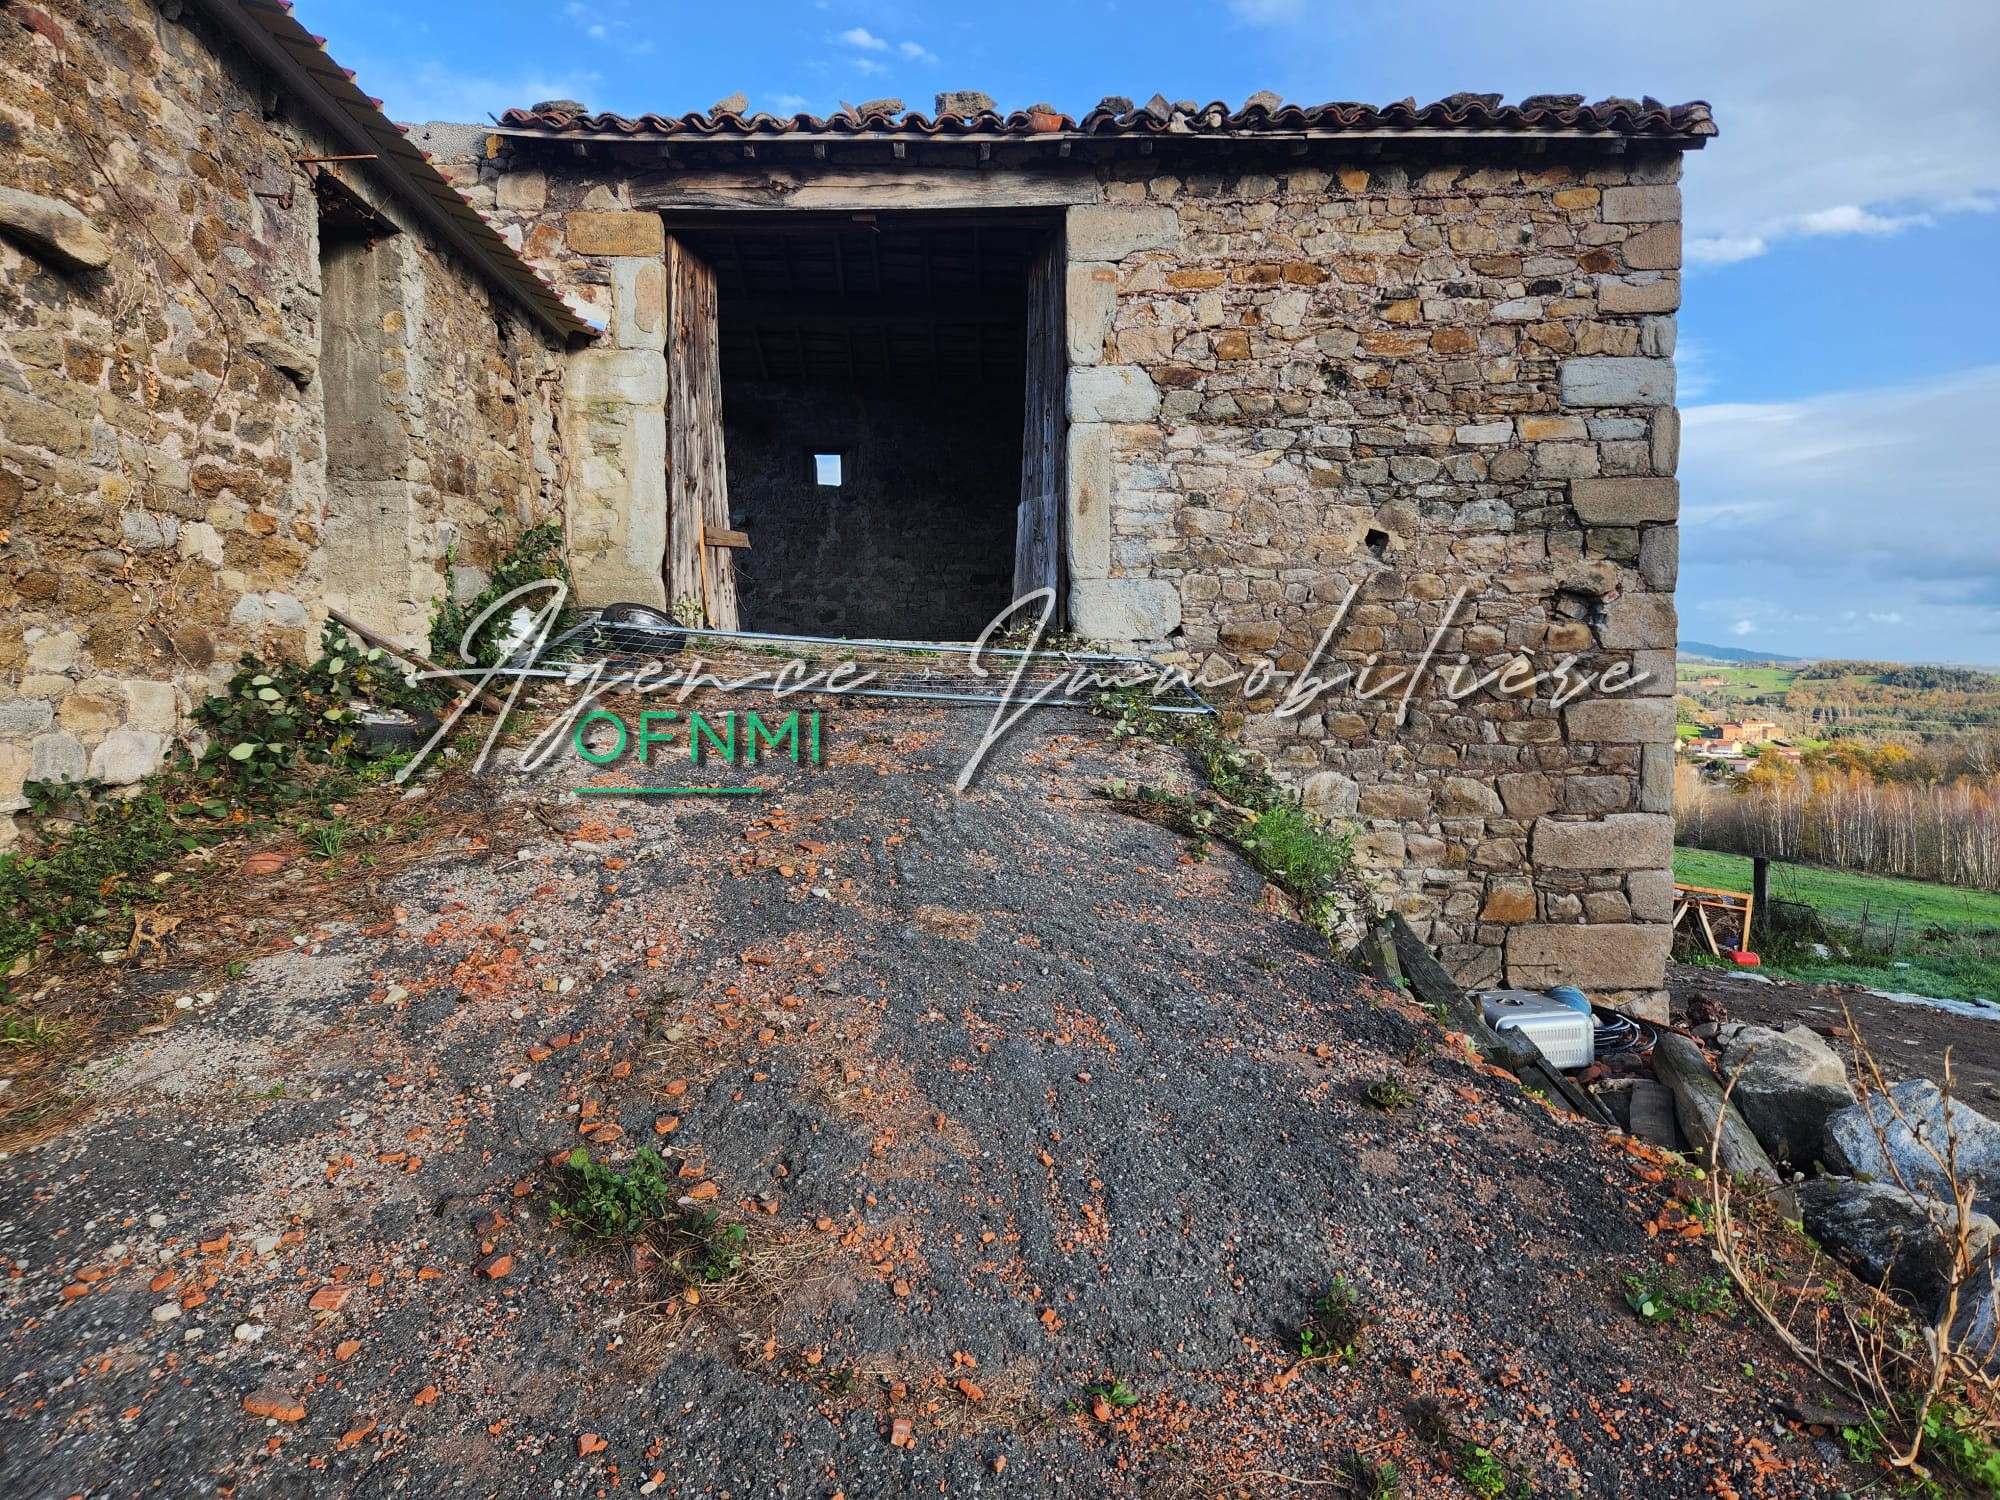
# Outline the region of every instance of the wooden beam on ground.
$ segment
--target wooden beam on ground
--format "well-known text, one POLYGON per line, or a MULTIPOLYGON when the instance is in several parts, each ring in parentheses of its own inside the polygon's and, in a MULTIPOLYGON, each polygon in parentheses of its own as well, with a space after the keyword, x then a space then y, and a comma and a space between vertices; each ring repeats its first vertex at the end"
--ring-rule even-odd
POLYGON ((1654 1073, 1674 1094, 1678 1123, 1698 1156, 1706 1159, 1714 1142, 1718 1167, 1733 1174, 1754 1176, 1775 1186, 1781 1182, 1777 1169, 1724 1091, 1697 1042, 1683 1034, 1661 1030, 1651 1056, 1654 1073))

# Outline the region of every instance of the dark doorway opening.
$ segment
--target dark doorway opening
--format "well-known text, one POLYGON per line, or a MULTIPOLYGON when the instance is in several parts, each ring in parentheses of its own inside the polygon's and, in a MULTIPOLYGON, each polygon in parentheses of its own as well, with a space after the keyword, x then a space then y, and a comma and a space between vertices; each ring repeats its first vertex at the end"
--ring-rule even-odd
POLYGON ((713 273, 718 308, 721 428, 730 527, 750 543, 727 553, 743 630, 942 641, 974 637, 1014 596, 1023 481, 1031 274, 1048 255, 1055 225, 1044 216, 885 212, 873 214, 758 213, 669 218, 673 240, 713 273))

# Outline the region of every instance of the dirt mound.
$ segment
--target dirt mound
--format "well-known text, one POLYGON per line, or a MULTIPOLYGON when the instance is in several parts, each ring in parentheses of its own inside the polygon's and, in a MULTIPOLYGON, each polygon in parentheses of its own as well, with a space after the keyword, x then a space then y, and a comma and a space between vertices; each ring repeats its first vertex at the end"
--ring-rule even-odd
POLYGON ((1654 1328, 1626 1306, 1626 1277, 1658 1287, 1709 1275, 1705 1251, 1666 1206, 1677 1185, 1657 1167, 1476 1067, 1403 997, 1347 971, 1226 851, 1197 862, 1174 836, 1091 795, 1107 775, 1171 775, 1172 751, 1108 747, 1099 724, 1044 715, 1007 745, 968 795, 949 784, 982 726, 970 714, 851 712, 824 768, 772 775, 783 795, 725 805, 562 802, 568 772, 512 779, 494 801, 483 846, 393 878, 381 913, 266 935, 278 951, 96 1070, 95 1117, 0 1165, 0 1253, 8 1263, 0 1487, 7 1495, 369 1492, 757 1494, 1289 1494, 1393 1462, 1408 1494, 1462 1494, 1486 1481, 1605 1496, 1818 1493, 1828 1482, 1811 1441, 1774 1441, 1774 1361, 1745 1328, 1712 1318, 1654 1328), (663 1275, 658 1252, 582 1245, 550 1223, 551 1163, 579 1145, 616 1166, 657 1147, 689 1204, 744 1232, 716 1282, 663 1275), (1353 1357, 1301 1363, 1296 1335, 1334 1306, 1353 1357))

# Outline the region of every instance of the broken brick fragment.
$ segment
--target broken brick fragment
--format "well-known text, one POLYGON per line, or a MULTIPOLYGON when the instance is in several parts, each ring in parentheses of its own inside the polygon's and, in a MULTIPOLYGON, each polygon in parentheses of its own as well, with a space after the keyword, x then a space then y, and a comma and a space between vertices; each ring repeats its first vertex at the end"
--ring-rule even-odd
POLYGON ((479 1261, 475 1267, 476 1274, 488 1280, 496 1280, 506 1276, 512 1270, 512 1254, 503 1251, 490 1254, 479 1261))
POLYGON ((265 1386, 242 1397, 242 1410, 254 1416, 284 1422, 302 1421, 307 1412, 301 1399, 278 1388, 265 1386))

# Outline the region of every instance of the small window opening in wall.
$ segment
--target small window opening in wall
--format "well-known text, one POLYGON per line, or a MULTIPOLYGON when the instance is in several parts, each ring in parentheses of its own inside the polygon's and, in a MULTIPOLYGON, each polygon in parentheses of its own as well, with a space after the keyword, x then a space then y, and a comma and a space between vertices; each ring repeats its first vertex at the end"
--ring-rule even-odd
POLYGON ((811 455, 812 482, 818 487, 837 488, 842 485, 844 474, 844 456, 837 452, 816 452, 811 455))
POLYGON ((1366 532, 1365 541, 1368 550, 1378 559, 1386 559, 1390 539, 1387 533, 1378 529, 1371 529, 1366 532))

